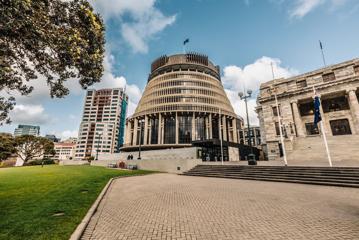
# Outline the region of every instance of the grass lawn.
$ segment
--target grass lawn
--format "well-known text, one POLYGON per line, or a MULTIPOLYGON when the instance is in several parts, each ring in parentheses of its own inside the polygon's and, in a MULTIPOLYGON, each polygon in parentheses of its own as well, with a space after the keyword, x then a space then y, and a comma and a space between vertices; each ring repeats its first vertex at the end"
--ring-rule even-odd
POLYGON ((150 173, 148 171, 131 171, 111 169, 107 169, 102 167, 80 166, 69 166, 45 165, 44 167, 38 166, 0 169, 0 239, 68 239, 71 235, 110 178, 117 176, 123 176, 150 173), (63 216, 52 216, 59 212, 64 212, 63 216))

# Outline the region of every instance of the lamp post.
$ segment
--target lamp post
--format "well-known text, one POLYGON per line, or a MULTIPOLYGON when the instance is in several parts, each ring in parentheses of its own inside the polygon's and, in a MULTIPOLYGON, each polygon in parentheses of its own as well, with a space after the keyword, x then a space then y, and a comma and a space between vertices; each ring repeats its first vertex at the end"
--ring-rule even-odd
POLYGON ((97 132, 96 135, 98 135, 97 144, 96 155, 96 159, 94 160, 98 160, 99 147, 100 139, 101 138, 102 139, 103 132, 102 134, 101 132, 101 134, 97 132))
POLYGON ((139 120, 140 125, 140 129, 139 144, 139 151, 138 158, 136 159, 141 160, 141 150, 142 136, 142 128, 143 120, 141 120, 143 119, 139 120))
POLYGON ((246 96, 243 92, 239 92, 238 95, 240 98, 240 99, 245 101, 246 111, 247 123, 248 133, 248 144, 250 148, 251 156, 252 158, 253 156, 253 151, 251 138, 250 129, 249 116, 248 112, 247 99, 249 99, 250 98, 252 94, 252 90, 247 90, 247 94, 246 96))

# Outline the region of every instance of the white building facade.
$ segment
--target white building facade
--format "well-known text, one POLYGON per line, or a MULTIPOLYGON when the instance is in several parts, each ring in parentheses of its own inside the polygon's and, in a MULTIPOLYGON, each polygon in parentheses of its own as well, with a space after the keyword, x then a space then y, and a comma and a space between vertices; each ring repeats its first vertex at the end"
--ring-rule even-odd
POLYGON ((75 156, 76 143, 70 143, 61 142, 57 143, 54 143, 55 157, 54 155, 53 159, 60 160, 72 160, 75 156))
POLYGON ((82 122, 81 121, 75 155, 75 159, 79 160, 91 157, 96 157, 97 153, 106 153, 110 154, 119 152, 119 148, 123 145, 124 129, 126 118, 128 97, 122 88, 118 88, 114 89, 88 90, 85 99, 85 101, 82 122))

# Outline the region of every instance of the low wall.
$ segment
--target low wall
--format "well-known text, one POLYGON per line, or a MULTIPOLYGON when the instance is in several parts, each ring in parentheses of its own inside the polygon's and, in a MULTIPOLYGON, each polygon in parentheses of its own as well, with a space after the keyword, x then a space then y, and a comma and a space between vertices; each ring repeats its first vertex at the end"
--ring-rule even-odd
POLYGON ((138 169, 149 170, 159 171, 164 172, 175 173, 179 174, 189 170, 197 165, 202 163, 202 159, 172 159, 168 160, 164 159, 146 159, 142 160, 102 160, 92 161, 91 164, 93 166, 102 166, 106 167, 110 164, 118 164, 119 162, 123 162, 127 165, 137 165, 138 169))
POLYGON ((89 162, 88 161, 78 160, 60 160, 59 163, 59 165, 89 165, 89 162))

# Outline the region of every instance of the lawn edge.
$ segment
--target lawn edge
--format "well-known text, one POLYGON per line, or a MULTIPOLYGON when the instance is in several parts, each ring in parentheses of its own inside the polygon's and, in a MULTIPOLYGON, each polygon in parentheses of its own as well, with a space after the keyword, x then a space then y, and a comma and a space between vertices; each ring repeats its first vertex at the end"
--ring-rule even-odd
POLYGON ((114 177, 110 179, 102 190, 100 194, 90 208, 83 219, 82 220, 77 226, 75 230, 72 234, 69 240, 76 240, 80 239, 89 223, 92 217, 96 212, 98 207, 108 190, 110 186, 115 179, 120 178, 120 176, 116 177, 114 177))
MULTIPOLYGON (((82 236, 86 229, 89 223, 96 212, 100 204, 114 180, 121 178, 140 176, 148 175, 146 174, 140 174, 136 175, 118 176, 117 176, 110 179, 102 190, 101 192, 84 217, 81 222, 77 226, 75 230, 70 237, 69 240, 79 240, 82 236)), ((154 172, 152 173, 148 173, 151 174, 156 173, 154 172)))

